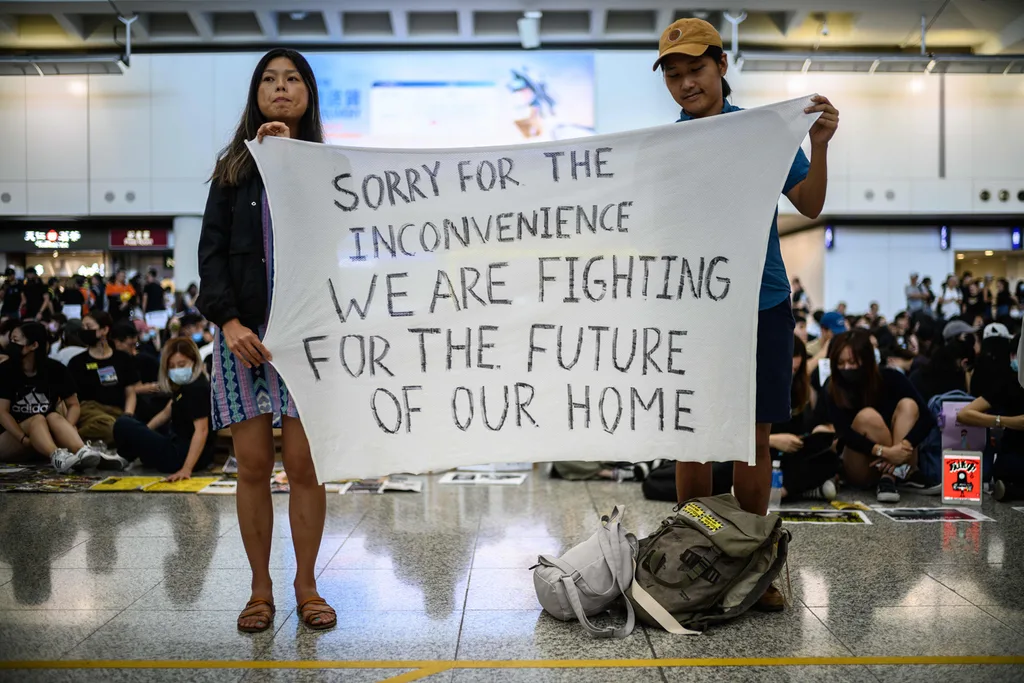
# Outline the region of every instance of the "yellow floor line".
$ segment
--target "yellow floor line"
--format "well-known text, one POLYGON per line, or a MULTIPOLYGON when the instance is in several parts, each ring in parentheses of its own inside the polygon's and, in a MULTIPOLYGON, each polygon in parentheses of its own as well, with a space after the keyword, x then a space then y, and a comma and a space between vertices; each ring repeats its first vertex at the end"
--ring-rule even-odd
MULTIPOLYGON (((844 657, 712 658, 660 659, 450 661, 328 661, 306 660, 262 661, 240 660, 34 660, 0 662, 0 670, 27 669, 41 670, 46 669, 394 669, 437 670, 423 675, 428 675, 449 669, 605 668, 798 666, 926 665, 1024 665, 1024 656, 852 656, 844 657)), ((395 681, 417 680, 399 677, 395 681)), ((411 675, 417 672, 409 672, 401 676, 411 675)))
POLYGON ((414 681, 418 681, 429 676, 450 670, 451 666, 439 666, 427 667, 412 671, 390 678, 384 679, 378 683, 410 683, 414 681))

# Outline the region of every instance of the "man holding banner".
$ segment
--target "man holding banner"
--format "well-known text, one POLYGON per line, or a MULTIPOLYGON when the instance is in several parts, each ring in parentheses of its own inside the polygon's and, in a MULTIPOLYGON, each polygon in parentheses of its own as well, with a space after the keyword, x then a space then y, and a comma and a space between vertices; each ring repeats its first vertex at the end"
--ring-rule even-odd
MULTIPOLYGON (((756 459, 753 465, 737 461, 734 466, 734 493, 744 510, 764 516, 768 509, 772 471, 769 441, 772 423, 789 421, 794 321, 791 306, 789 283, 781 252, 776 209, 769 236, 767 255, 760 284, 756 360, 756 459)), ((728 67, 720 36, 710 23, 700 19, 680 19, 662 33, 659 57, 653 68, 661 67, 668 90, 682 110, 679 122, 687 121, 741 110, 726 100, 731 90, 724 77, 728 67)), ((783 192, 803 215, 815 219, 822 210, 826 193, 828 144, 838 126, 838 112, 825 97, 815 95, 805 113, 822 112, 810 130, 812 161, 799 149, 787 175, 783 192)), ((709 464, 679 461, 676 470, 677 494, 679 502, 712 494, 712 472, 709 464)), ((783 610, 784 600, 773 585, 760 601, 759 607, 767 611, 783 610)))

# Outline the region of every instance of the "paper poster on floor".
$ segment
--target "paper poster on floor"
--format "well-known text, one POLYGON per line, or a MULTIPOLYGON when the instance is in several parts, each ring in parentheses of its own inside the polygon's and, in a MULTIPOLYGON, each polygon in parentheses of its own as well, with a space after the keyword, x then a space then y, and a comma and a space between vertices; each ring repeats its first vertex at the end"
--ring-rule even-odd
POLYGON ((808 97, 754 109, 638 131, 520 145, 441 149, 381 149, 338 147, 279 138, 248 143, 265 183, 274 230, 274 288, 265 342, 299 409, 321 482, 404 473, 414 474, 492 462, 580 460, 647 461, 659 458, 751 462, 754 456, 754 363, 759 290, 772 218, 795 154, 816 116, 803 113, 808 97))
POLYGON ((1024 513, 1024 507, 1013 507, 1012 509, 1016 511, 1024 513))
POLYGON ((877 506, 873 510, 896 522, 968 522, 993 521, 993 519, 973 509, 960 507, 901 508, 888 508, 877 506))
POLYGON ((463 472, 459 471, 446 473, 439 481, 440 484, 473 485, 491 485, 518 486, 525 482, 528 475, 524 473, 491 473, 463 472))
POLYGON ((871 525, 872 523, 865 513, 856 509, 846 509, 842 510, 832 509, 782 509, 774 511, 786 524, 802 524, 806 523, 821 524, 850 524, 871 525))

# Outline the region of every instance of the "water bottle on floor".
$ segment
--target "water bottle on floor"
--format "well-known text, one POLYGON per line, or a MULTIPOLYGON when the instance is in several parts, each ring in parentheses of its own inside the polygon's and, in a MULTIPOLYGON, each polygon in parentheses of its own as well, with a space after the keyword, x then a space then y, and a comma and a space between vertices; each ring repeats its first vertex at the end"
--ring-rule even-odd
POLYGON ((780 508, 782 499, 783 475, 781 468, 781 464, 779 460, 772 460, 772 481, 769 504, 769 509, 776 510, 780 508))

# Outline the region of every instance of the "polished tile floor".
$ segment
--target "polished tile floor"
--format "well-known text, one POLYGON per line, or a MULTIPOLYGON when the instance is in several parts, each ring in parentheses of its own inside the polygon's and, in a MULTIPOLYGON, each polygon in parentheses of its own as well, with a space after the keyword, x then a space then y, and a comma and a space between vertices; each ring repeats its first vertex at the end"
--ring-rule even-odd
MULTIPOLYGON (((231 497, 143 493, 0 494, 0 661, 69 661, 62 669, 0 668, 0 680, 21 681, 444 681, 678 682, 687 681, 1024 681, 1024 513, 990 501, 981 509, 995 521, 953 524, 895 523, 872 511, 870 526, 795 526, 790 568, 795 604, 782 615, 751 614, 697 637, 683 638, 646 628, 620 641, 591 640, 576 626, 555 621, 539 611, 528 569, 542 552, 557 554, 587 536, 614 503, 627 505, 626 524, 642 536, 672 510, 670 505, 645 501, 635 483, 569 483, 533 474, 522 487, 445 487, 429 477, 424 494, 328 495, 328 521, 318 564, 321 592, 340 612, 336 630, 314 634, 299 626, 290 585, 294 561, 287 520, 288 495, 274 496, 276 523, 272 562, 278 611, 273 630, 256 636, 238 633, 234 619, 247 598, 249 577, 231 497), (183 661, 182 668, 131 668, 131 660, 183 661), (530 666, 536 660, 576 660, 574 669, 530 666), (614 668, 594 668, 579 660, 616 660, 614 668), (650 660, 715 659, 732 662, 669 662, 663 667, 650 660), (471 663, 498 661, 502 668, 478 668, 471 663)), ((937 499, 904 497, 904 504, 934 506, 937 499)))

